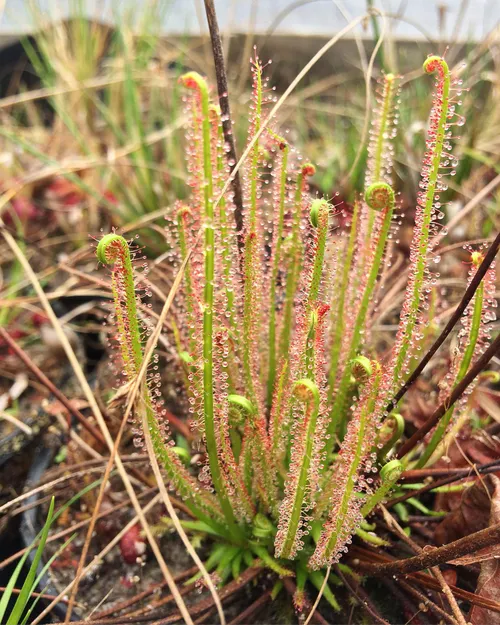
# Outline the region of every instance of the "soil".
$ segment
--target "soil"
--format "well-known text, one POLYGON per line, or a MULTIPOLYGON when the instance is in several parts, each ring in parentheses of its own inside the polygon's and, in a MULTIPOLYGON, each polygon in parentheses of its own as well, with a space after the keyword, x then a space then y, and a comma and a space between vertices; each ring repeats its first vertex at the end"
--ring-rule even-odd
MULTIPOLYGON (((134 564, 126 564, 118 544, 105 557, 102 561, 83 577, 79 585, 77 614, 82 618, 86 618, 94 611, 101 612, 148 589, 154 584, 163 582, 163 577, 152 553, 148 552, 134 564)), ((54 587, 59 592, 74 579, 79 554, 83 547, 85 535, 82 531, 72 543, 71 550, 67 555, 66 562, 64 555, 59 558, 60 564, 55 568, 50 569, 49 577, 54 587)), ((171 573, 175 576, 192 567, 192 563, 184 548, 175 536, 167 534, 159 539, 161 549, 171 573)), ((87 562, 91 560, 105 544, 106 540, 101 539, 97 536, 92 542, 87 562)), ((145 601, 136 605, 137 609, 150 604, 152 600, 161 598, 169 594, 168 587, 156 592, 145 601)), ((116 514, 108 521, 116 524, 123 523, 131 512, 127 511, 123 514, 116 514)), ((54 554, 61 545, 63 541, 51 542, 47 550, 48 557, 54 554)), ((160 513, 160 508, 155 512, 160 513)))
MULTIPOLYGON (((80 583, 74 616, 81 619, 104 612, 126 600, 154 587, 154 592, 127 609, 138 616, 142 610, 151 610, 152 606, 170 595, 162 574, 150 549, 132 565, 125 562, 120 546, 116 545, 103 560, 84 577, 80 583)), ((58 566, 50 568, 49 577, 53 590, 59 592, 74 579, 75 572, 84 541, 84 533, 80 532, 71 545, 58 559, 58 566)), ((224 602, 224 611, 228 622, 234 619, 276 581, 273 575, 262 574, 256 581, 252 580, 239 592, 224 602)), ((194 567, 193 563, 179 539, 174 532, 168 531, 157 538, 163 555, 172 575, 177 576, 194 567)), ((280 600, 268 605, 257 622, 281 625, 295 621, 289 596, 283 596, 280 600)), ((188 607, 193 607, 199 602, 210 601, 210 595, 203 583, 197 582, 184 598, 188 607)), ((106 544, 108 537, 101 524, 97 529, 89 550, 88 563, 106 544)), ((113 526, 113 535, 117 528, 130 520, 132 512, 129 508, 107 517, 105 525, 108 530, 113 526)), ((171 601, 166 605, 151 613, 160 619, 176 611, 175 602, 171 601)), ((47 557, 53 556, 63 543, 64 539, 50 543, 46 549, 47 557)), ((161 506, 157 506, 149 516, 159 520, 164 512, 161 506)), ((183 581, 179 581, 178 586, 182 594, 187 591, 183 581)), ((208 555, 203 547, 198 551, 203 560, 208 555)), ((206 622, 218 622, 216 614, 206 622)), ((77 522, 78 518, 68 518, 69 524, 77 522)))

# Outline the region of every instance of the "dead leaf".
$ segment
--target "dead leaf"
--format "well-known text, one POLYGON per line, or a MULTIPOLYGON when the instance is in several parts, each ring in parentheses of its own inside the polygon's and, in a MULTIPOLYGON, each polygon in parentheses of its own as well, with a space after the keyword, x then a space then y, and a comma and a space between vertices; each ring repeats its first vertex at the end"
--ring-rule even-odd
MULTIPOLYGON (((474 430, 468 425, 461 430, 455 441, 447 451, 447 460, 441 460, 434 466, 437 468, 470 468, 475 464, 477 465, 486 464, 496 460, 500 457, 500 438, 490 435, 484 430, 474 430)), ((457 492, 442 492, 437 495, 434 506, 436 510, 441 510, 448 511, 453 510, 460 506, 463 497, 463 493, 457 492)), ((473 473, 467 479, 473 478, 473 473)), ((496 474, 500 477, 500 471, 496 474)))
POLYGON ((492 500, 495 495, 500 500, 500 479, 491 473, 482 478, 462 492, 458 506, 445 517, 435 530, 434 537, 437 545, 444 545, 488 527, 491 514, 492 500))
MULTIPOLYGON (((464 491, 462 495, 462 500, 459 506, 445 518, 435 531, 435 540, 437 544, 445 544, 491 526, 491 519, 495 506, 500 508, 500 479, 492 473, 481 480, 477 480, 475 484, 464 491)), ((485 561, 500 555, 500 545, 479 550, 450 561, 451 564, 460 565, 468 565, 485 561)), ((497 515, 500 520, 500 512, 497 515)))
MULTIPOLYGON (((493 549, 489 548, 490 558, 482 562, 481 569, 476 590, 476 595, 483 598, 497 600, 500 594, 500 548, 497 547, 493 549)), ((469 618, 472 625, 500 625, 500 613, 492 611, 480 606, 474 605, 471 610, 469 618)), ((489 522, 490 526, 495 525, 500 523, 500 480, 495 477, 495 488, 492 499, 491 508, 491 513, 489 522)), ((480 550, 484 552, 487 550, 480 550)))
POLYGON ((479 386, 475 392, 475 399, 480 408, 489 416, 498 423, 500 423, 500 405, 498 393, 486 387, 479 386))

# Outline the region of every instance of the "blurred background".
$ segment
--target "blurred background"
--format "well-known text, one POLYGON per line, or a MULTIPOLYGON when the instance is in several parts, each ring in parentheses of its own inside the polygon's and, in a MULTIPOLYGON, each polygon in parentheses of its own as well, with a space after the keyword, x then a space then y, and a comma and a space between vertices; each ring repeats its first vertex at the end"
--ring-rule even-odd
MULTIPOLYGON (((298 0, 217 0, 216 5, 221 28, 227 33, 237 33, 254 32, 262 34, 272 29, 278 34, 293 34, 301 36, 329 35, 344 26, 347 15, 355 16, 366 11, 366 0, 298 0)), ((392 18, 390 27, 395 38, 420 39, 429 37, 443 39, 483 39, 500 17, 500 6, 496 0, 424 0, 417 2, 409 0, 377 0, 374 5, 386 11, 392 18)), ((166 4, 161 27, 163 34, 183 34, 198 35, 206 32, 203 3, 199 0, 172 0, 166 4)), ((28 0, 7 0, 0 29, 3 37, 29 33, 38 27, 28 0)), ((88 19, 97 19, 110 24, 116 23, 116 15, 127 11, 134 7, 134 3, 126 2, 89 0, 79 3, 88 19)), ((37 4, 40 10, 47 13, 52 19, 66 19, 78 13, 73 0, 40 0, 37 4)))
MULTIPOLYGON (((24 187, 22 195, 39 205, 49 195, 56 202, 75 183, 85 198, 85 205, 68 210, 72 230, 81 228, 83 239, 101 225, 112 198, 114 221, 118 226, 159 209, 184 194, 185 170, 183 159, 182 104, 176 81, 181 72, 192 68, 214 79, 203 0, 146 1, 142 2, 65 0, 7 0, 0 17, 0 111, 5 152, 0 158, 0 176, 16 178, 37 167, 60 165, 65 159, 86 158, 93 162, 53 184, 44 177, 24 187), (140 149, 131 149, 133 141, 139 141, 140 149), (126 171, 127 185, 120 184, 126 171)), ((255 46, 262 60, 273 59, 268 74, 278 93, 283 91, 312 56, 333 35, 373 6, 381 11, 354 28, 313 67, 284 105, 276 124, 290 131, 295 146, 319 167, 314 183, 321 192, 338 191, 348 199, 360 188, 365 159, 356 159, 366 121, 367 97, 365 79, 370 55, 378 38, 384 40, 369 80, 371 93, 382 70, 404 76, 395 166, 400 186, 413 204, 430 98, 429 82, 422 78, 421 65, 428 53, 445 53, 449 64, 468 63, 460 71, 471 92, 464 94, 464 114, 468 120, 461 143, 462 160, 454 185, 456 189, 467 176, 461 198, 469 196, 468 186, 477 182, 469 172, 496 164, 499 113, 494 105, 498 86, 498 27, 500 4, 494 0, 411 0, 216 0, 216 5, 224 44, 238 146, 245 142, 250 70, 249 60, 255 46), (481 124, 473 113, 482 110, 481 124)))

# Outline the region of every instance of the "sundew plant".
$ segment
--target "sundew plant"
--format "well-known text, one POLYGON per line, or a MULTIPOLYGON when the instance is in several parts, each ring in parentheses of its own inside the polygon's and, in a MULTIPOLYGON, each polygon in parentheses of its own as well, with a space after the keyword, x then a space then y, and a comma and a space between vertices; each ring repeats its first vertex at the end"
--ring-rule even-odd
MULTIPOLYGON (((253 94, 250 108, 249 155, 243 166, 244 230, 236 231, 232 195, 220 193, 229 175, 220 111, 204 78, 193 71, 181 76, 189 118, 186 155, 191 187, 189 202, 177 204, 166 229, 173 262, 184 267, 183 280, 171 316, 172 334, 165 337, 176 350, 182 391, 203 461, 199 470, 185 463, 175 446, 163 409, 157 360, 142 395, 153 446, 170 485, 182 498, 195 520, 183 521, 185 529, 203 533, 212 541, 206 565, 223 583, 257 562, 281 576, 295 576, 295 607, 303 608, 306 584, 321 588, 325 569, 341 559, 355 535, 379 545, 367 520, 379 504, 385 501, 405 468, 430 466, 466 399, 451 407, 423 442, 402 455, 397 453, 405 426, 392 397, 409 375, 428 334, 430 294, 437 279, 432 237, 442 229, 441 195, 458 162, 451 152, 456 127, 464 124, 457 112, 462 86, 442 57, 430 56, 423 69, 436 79, 414 222, 407 282, 397 331, 391 350, 380 353, 373 326, 383 271, 391 264, 391 248, 402 212, 392 184, 393 139, 397 133, 399 81, 395 75, 381 76, 370 134, 364 196, 356 198, 352 209, 337 209, 333 200, 311 196, 308 183, 315 166, 304 161, 277 128, 263 127, 270 96, 260 59, 253 60, 253 94)), ((103 237, 96 248, 99 261, 111 266, 116 334, 126 380, 135 380, 144 358, 131 248, 125 239, 114 232, 103 237)), ((491 319, 493 276, 491 267, 464 314, 452 366, 441 386, 442 398, 462 379, 488 343, 487 321, 491 319)), ((481 249, 471 249, 471 280, 482 261, 481 249)), ((324 596, 334 609, 339 607, 330 587, 331 576, 323 587, 324 596)), ((138 446, 143 434, 134 425, 138 446)))

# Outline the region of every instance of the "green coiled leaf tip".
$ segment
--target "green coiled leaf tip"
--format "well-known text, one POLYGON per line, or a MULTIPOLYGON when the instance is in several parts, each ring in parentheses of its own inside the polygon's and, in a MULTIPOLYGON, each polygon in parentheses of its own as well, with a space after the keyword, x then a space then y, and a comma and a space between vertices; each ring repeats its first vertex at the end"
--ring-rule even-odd
POLYGON ((228 397, 228 401, 233 407, 237 409, 241 412, 245 412, 251 415, 256 415, 256 409, 254 405, 248 399, 243 396, 235 394, 229 394, 228 397))
POLYGON ((324 227, 328 222, 328 218, 330 210, 330 204, 326 200, 322 199, 317 199, 312 202, 310 212, 310 220, 313 227, 317 228, 324 227))
POLYGON ((104 264, 111 264, 116 260, 118 249, 120 248, 124 251, 128 252, 128 243, 124 237, 115 233, 110 233, 103 236, 99 242, 96 249, 96 254, 99 261, 104 264))
POLYGON ((393 482, 398 479, 401 474, 403 470, 403 465, 399 460, 395 459, 390 461, 381 468, 380 473, 380 477, 383 482, 393 482))
POLYGON ((185 88, 198 90, 201 92, 208 94, 208 86, 206 81, 199 73, 194 71, 190 71, 180 76, 179 81, 185 88))
POLYGON ((389 207, 394 207, 395 195, 391 186, 384 182, 375 182, 368 187, 365 194, 365 198, 366 202, 371 209, 379 211, 383 210, 389 207))
POLYGON ((310 379, 304 378, 296 381, 293 387, 294 395, 301 400, 304 401, 311 399, 313 399, 315 407, 319 406, 320 401, 320 397, 318 388, 316 384, 310 379))
POLYGON ((445 75, 449 75, 449 68, 447 62, 443 58, 436 55, 432 55, 427 58, 423 65, 423 69, 426 73, 431 74, 437 71, 441 74, 445 75))

